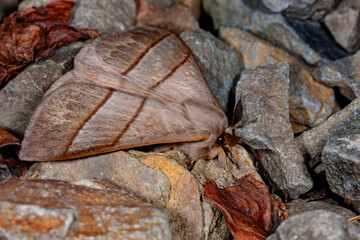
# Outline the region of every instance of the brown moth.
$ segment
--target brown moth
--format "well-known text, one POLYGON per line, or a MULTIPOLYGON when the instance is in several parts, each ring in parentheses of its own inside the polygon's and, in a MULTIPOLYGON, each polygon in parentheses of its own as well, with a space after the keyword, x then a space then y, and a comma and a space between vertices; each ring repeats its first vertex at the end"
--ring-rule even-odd
POLYGON ((53 84, 34 113, 26 130, 20 153, 20 160, 33 161, 63 160, 148 145, 173 143, 195 160, 200 158, 211 159, 220 154, 224 157, 224 152, 217 142, 228 126, 227 118, 219 106, 190 50, 175 34, 163 29, 152 27, 138 27, 115 35, 99 38, 83 48, 75 59, 74 69, 66 74, 53 84))

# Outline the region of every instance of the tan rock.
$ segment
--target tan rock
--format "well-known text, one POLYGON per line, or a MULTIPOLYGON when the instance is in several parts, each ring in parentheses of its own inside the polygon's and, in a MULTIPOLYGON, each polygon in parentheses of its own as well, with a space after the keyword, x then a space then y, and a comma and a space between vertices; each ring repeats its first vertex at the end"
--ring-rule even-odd
POLYGON ((238 56, 241 55, 243 67, 247 68, 282 62, 286 62, 290 65, 291 69, 290 96, 289 102, 290 108, 291 121, 299 124, 304 124, 312 127, 318 125, 331 115, 335 100, 334 93, 332 89, 315 81, 305 65, 295 58, 284 51, 246 32, 236 28, 223 28, 220 32, 221 37, 226 41, 237 54, 238 56))
POLYGON ((201 14, 201 0, 174 0, 172 1, 181 3, 190 10, 190 11, 196 19, 199 19, 201 14))
POLYGON ((0 183, 0 236, 4 239, 116 239, 171 239, 171 235, 167 216, 162 212, 148 204, 133 197, 126 192, 103 180, 90 180, 72 184, 63 181, 47 180, 24 180, 12 178, 0 183))

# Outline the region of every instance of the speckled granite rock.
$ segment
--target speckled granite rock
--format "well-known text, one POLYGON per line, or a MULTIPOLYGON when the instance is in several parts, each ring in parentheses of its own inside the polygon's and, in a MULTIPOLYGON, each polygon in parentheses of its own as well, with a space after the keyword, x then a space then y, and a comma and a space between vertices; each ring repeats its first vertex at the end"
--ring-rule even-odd
POLYGON ((326 177, 331 190, 337 194, 345 198, 356 201, 360 201, 360 108, 354 111, 354 112, 327 135, 326 143, 322 152, 322 161, 326 168, 326 177))
POLYGON ((236 89, 236 99, 241 99, 243 107, 243 122, 255 119, 257 121, 244 127, 236 130, 236 135, 242 137, 244 142, 257 151, 261 157, 260 163, 264 168, 277 187, 284 191, 289 193, 292 198, 296 198, 300 195, 310 190, 312 186, 312 182, 308 173, 301 154, 295 143, 289 119, 289 110, 288 99, 289 95, 290 69, 288 64, 284 63, 278 63, 276 64, 246 69, 242 73, 236 89))
POLYGON ((32 181, 13 178, 0 183, 0 239, 105 239, 171 239, 170 229, 167 216, 162 212, 148 204, 137 199, 126 192, 105 181, 95 180, 82 181, 72 184, 66 182, 50 180, 38 180, 32 181))
POLYGON ((185 43, 189 46, 211 88, 222 108, 226 113, 229 99, 229 94, 234 85, 234 79, 240 72, 240 68, 235 54, 229 46, 222 41, 216 38, 208 32, 201 29, 191 30, 183 32, 180 36, 185 43))
POLYGON ((350 104, 340 111, 336 113, 324 122, 318 126, 311 129, 303 133, 295 139, 297 143, 303 156, 308 160, 313 158, 317 155, 322 152, 323 147, 325 146, 326 140, 326 135, 332 130, 341 122, 351 115, 355 110, 360 108, 360 98, 358 98, 353 101, 350 104))
POLYGON ((290 203, 286 203, 287 211, 288 212, 290 216, 292 216, 303 213, 308 211, 319 210, 326 210, 340 215, 347 219, 348 219, 353 217, 357 215, 353 212, 339 205, 339 203, 333 200, 329 199, 323 200, 309 201, 306 199, 299 199, 291 201, 290 203))
POLYGON ((347 221, 344 217, 338 214, 329 211, 323 210, 313 210, 315 211, 310 211, 290 217, 280 224, 280 225, 274 234, 267 238, 269 240, 288 240, 292 239, 301 240, 316 240, 320 239, 325 240, 358 240, 360 235, 360 228, 359 226, 347 221))
POLYGON ((220 35, 231 47, 235 52, 240 60, 242 59, 244 68, 248 68, 281 62, 286 62, 290 65, 291 71, 290 92, 289 101, 291 121, 297 123, 313 127, 321 123, 331 115, 334 105, 335 97, 332 89, 317 82, 313 78, 305 65, 284 51, 260 39, 255 37, 249 33, 236 28, 224 28, 220 30, 220 35))
POLYGON ((57 79, 73 68, 73 61, 80 48, 84 45, 80 42, 54 50, 49 55, 49 56, 37 62, 33 63, 27 67, 4 87, 0 92, 0 113, 0 128, 15 134, 21 137, 23 136, 27 125, 33 112, 42 99, 44 94, 57 79))
POLYGON ((215 207, 208 202, 202 201, 202 195, 203 187, 195 177, 195 176, 177 162, 186 162, 185 156, 178 152, 172 151, 165 154, 159 153, 145 153, 137 151, 128 151, 130 153, 120 151, 74 160, 50 162, 41 162, 35 163, 24 177, 28 179, 53 179, 69 181, 77 181, 83 179, 91 178, 104 179, 111 182, 132 193, 139 198, 153 204, 164 211, 168 215, 173 239, 211 239, 215 240, 224 238, 228 233, 225 223, 215 207))
POLYGON ((319 67, 314 71, 313 75, 318 81, 330 86, 335 86, 339 87, 344 88, 352 93, 357 97, 360 97, 360 50, 356 54, 338 60, 327 64, 325 64, 319 67))
POLYGON ((325 17, 324 22, 327 27, 330 31, 333 36, 340 45, 349 52, 354 52, 359 48, 360 44, 360 31, 359 27, 360 21, 360 1, 354 0, 342 0, 333 12, 330 13, 325 17))
MULTIPOLYGON (((70 25, 81 29, 85 28, 96 29, 103 33, 109 33, 124 30, 134 25, 134 21, 136 12, 136 5, 134 0, 123 0, 119 1, 115 0, 108 1, 96 0, 71 0, 76 3, 71 12, 71 17, 69 23, 70 25)), ((44 5, 50 2, 57 1, 55 0, 23 0, 19 6, 19 8, 30 7, 34 6, 37 7, 44 5)))

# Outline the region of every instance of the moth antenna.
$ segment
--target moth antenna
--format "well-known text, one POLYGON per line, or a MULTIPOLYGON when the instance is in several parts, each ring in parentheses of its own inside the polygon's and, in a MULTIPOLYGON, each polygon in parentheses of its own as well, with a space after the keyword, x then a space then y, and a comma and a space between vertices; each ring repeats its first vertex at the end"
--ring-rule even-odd
POLYGON ((248 125, 257 121, 257 119, 253 119, 253 120, 246 122, 240 125, 236 125, 231 128, 234 130, 235 130, 239 128, 242 128, 248 125))

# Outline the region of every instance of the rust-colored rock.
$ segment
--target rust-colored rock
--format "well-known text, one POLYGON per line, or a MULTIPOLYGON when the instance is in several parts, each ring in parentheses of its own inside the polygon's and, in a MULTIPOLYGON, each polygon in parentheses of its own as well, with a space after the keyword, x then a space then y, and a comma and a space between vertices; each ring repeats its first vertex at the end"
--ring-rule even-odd
POLYGON ((24 180, 12 178, 0 183, 0 236, 5 239, 82 239, 86 238, 97 239, 171 239, 170 231, 167 216, 159 210, 154 208, 149 204, 135 198, 126 192, 103 180, 86 180, 72 184, 66 182, 51 180, 24 180))

